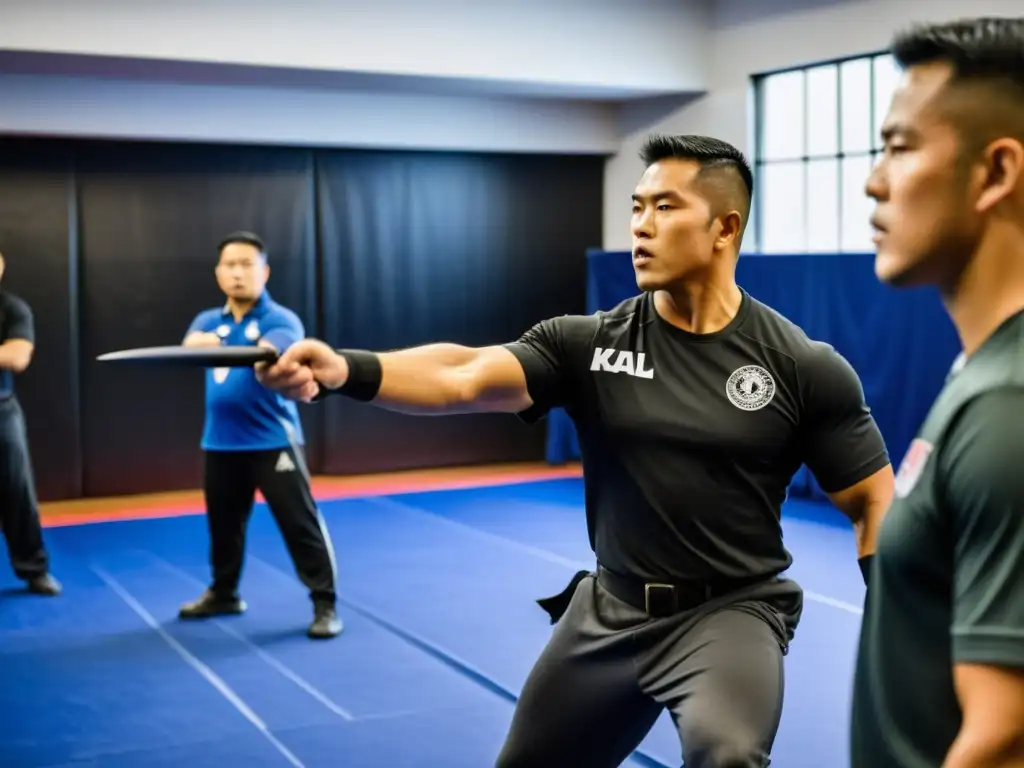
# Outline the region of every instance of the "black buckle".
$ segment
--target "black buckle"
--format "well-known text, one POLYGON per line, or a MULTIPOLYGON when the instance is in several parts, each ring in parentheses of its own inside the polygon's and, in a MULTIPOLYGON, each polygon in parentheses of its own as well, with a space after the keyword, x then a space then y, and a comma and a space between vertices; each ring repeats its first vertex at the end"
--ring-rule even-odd
POLYGON ((666 617, 678 613, 678 598, 676 588, 673 584, 645 583, 644 587, 645 605, 645 612, 652 617, 666 617))

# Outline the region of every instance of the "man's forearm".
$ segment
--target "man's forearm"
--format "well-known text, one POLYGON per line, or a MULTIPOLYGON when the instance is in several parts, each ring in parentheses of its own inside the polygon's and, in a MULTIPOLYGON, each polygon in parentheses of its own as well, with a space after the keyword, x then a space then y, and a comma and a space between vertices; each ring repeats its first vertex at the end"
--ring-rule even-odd
POLYGON ((988 734, 974 733, 963 729, 954 741, 941 768, 1024 768, 1024 730, 1019 729, 1015 734, 988 734))
POLYGON ((187 334, 182 342, 182 346, 187 347, 204 347, 221 346, 222 342, 220 338, 217 334, 210 332, 194 331, 187 334))
POLYGON ((858 558, 864 557, 875 554, 877 546, 877 540, 882 521, 889 506, 888 501, 870 500, 865 503, 862 513, 853 520, 858 558))
POLYGON ((850 489, 831 495, 833 502, 850 520, 854 529, 858 564, 861 570, 865 584, 869 584, 872 564, 877 547, 878 534, 884 517, 890 505, 891 495, 888 489, 890 484, 886 482, 885 469, 867 481, 863 481, 850 489))
POLYGON ((834 505, 851 521, 855 533, 857 557, 862 560, 875 554, 878 534, 883 519, 891 503, 894 481, 892 468, 888 464, 869 476, 842 490, 830 492, 829 496, 834 505))
POLYGON ((443 415, 516 411, 525 406, 525 377, 517 361, 505 351, 494 348, 477 349, 449 343, 437 343, 402 350, 374 354, 372 361, 367 362, 367 352, 353 352, 355 367, 346 362, 343 389, 352 387, 356 380, 371 380, 379 365, 379 384, 371 401, 373 405, 387 410, 414 415, 443 415))
POLYGON ((32 353, 30 348, 26 349, 25 344, 9 343, 0 344, 0 369, 13 371, 15 373, 22 373, 27 369, 31 361, 32 353))

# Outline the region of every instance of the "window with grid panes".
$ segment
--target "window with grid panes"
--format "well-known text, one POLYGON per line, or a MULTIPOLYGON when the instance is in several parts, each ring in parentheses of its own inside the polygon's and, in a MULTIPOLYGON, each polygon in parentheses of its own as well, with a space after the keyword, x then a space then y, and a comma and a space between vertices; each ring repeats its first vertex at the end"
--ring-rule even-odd
POLYGON ((875 54, 755 76, 754 80, 756 137, 754 159, 756 190, 752 219, 755 249, 762 253, 818 253, 865 252, 873 250, 869 220, 872 204, 864 191, 866 179, 881 149, 879 132, 899 75, 889 54, 875 54))

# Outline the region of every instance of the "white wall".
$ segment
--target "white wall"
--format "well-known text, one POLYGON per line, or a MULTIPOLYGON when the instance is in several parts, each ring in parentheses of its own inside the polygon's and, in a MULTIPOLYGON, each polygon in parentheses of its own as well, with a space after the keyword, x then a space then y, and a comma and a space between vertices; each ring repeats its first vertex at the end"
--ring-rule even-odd
POLYGON ((343 72, 477 79, 555 86, 586 86, 646 94, 701 90, 706 83, 705 26, 701 0, 288 0, 1 0, 0 5, 0 49, 114 56, 343 72))
MULTIPOLYGON (((627 249, 632 245, 629 230, 629 195, 643 168, 635 155, 644 136, 651 132, 690 133, 712 135, 731 142, 751 156, 753 111, 750 90, 750 75, 761 72, 885 49, 895 28, 917 21, 949 20, 958 17, 983 15, 1024 16, 1024 0, 889 0, 732 0, 718 0, 714 9, 708 71, 708 93, 656 120, 634 120, 618 154, 608 162, 605 184, 604 248, 627 249)), ((627 118, 632 109, 625 108, 627 118)))
POLYGON ((0 132, 10 134, 404 149, 616 154, 621 140, 615 101, 640 96, 699 92, 707 81, 706 31, 711 19, 704 0, 336 0, 182 0, 0 0, 0 132))
POLYGON ((563 103, 552 100, 339 91, 323 89, 189 84, 32 75, 0 75, 0 133, 126 139, 176 140, 311 146, 483 151, 612 154, 619 148, 617 116, 613 106, 581 102, 563 103))

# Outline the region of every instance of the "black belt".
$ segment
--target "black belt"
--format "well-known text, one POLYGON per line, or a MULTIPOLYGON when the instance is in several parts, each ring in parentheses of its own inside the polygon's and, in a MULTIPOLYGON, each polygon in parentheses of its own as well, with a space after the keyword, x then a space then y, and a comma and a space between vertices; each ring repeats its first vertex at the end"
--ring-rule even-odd
POLYGON ((695 608, 713 599, 729 594, 747 586, 771 580, 762 576, 744 579, 727 579, 716 581, 662 582, 648 582, 614 573, 603 567, 598 567, 598 580, 612 595, 654 618, 666 617, 695 608))

